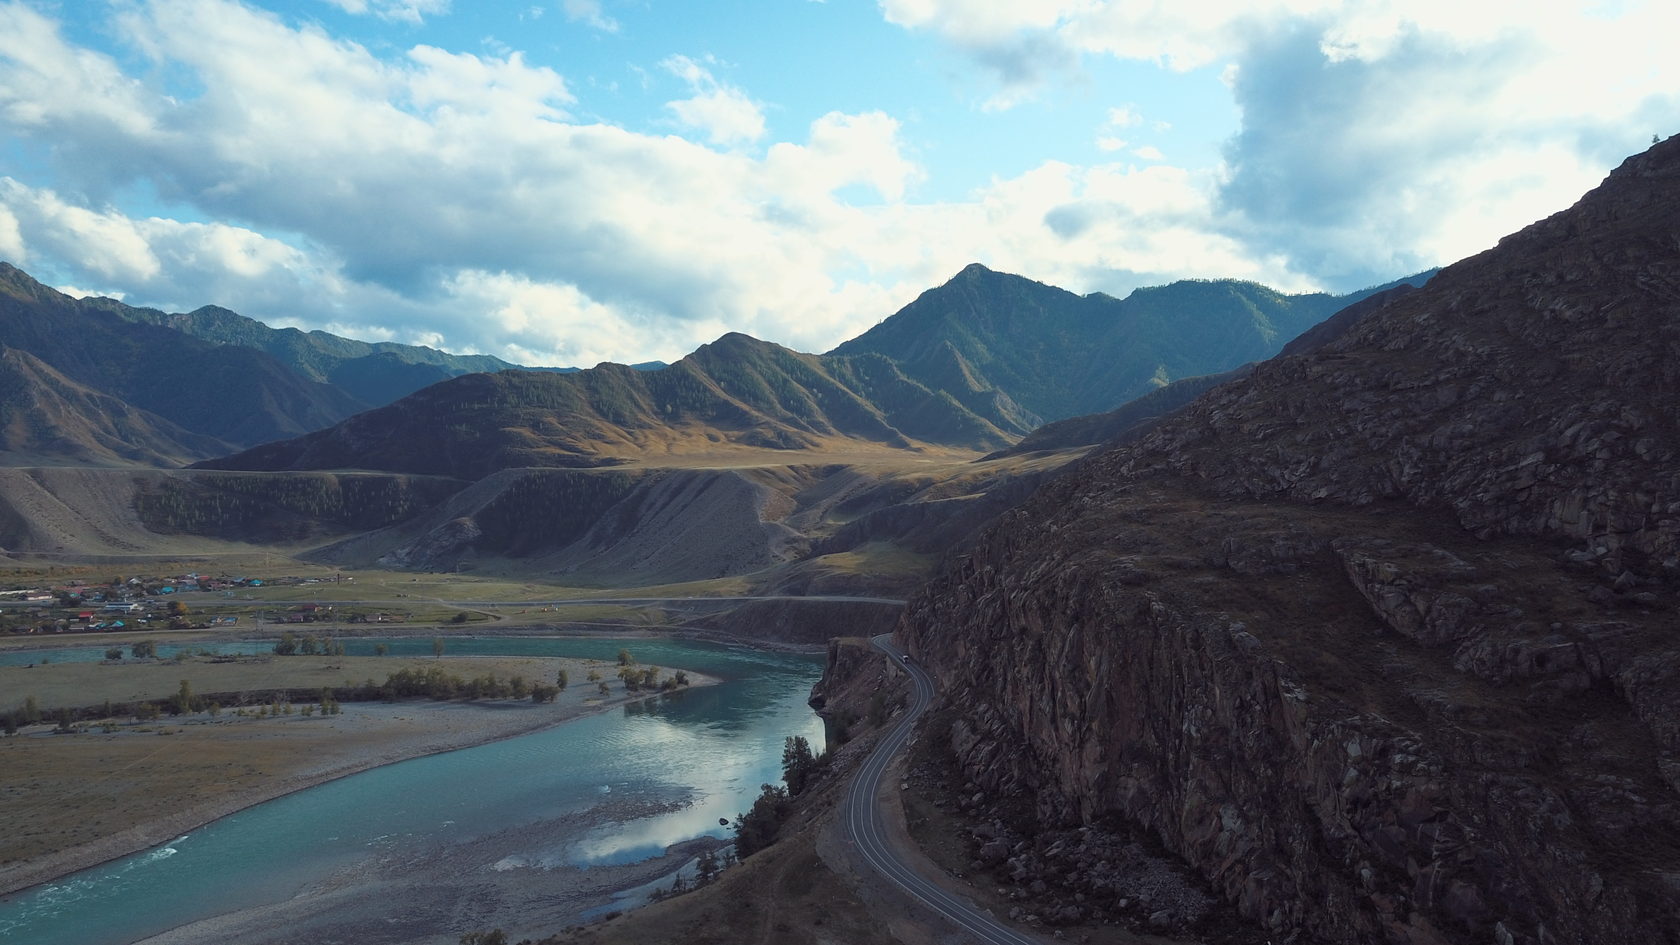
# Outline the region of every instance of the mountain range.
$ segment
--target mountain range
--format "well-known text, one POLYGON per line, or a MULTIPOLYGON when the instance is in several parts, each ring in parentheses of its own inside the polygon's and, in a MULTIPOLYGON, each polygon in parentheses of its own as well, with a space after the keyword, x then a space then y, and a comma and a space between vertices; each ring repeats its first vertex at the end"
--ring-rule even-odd
POLYGON ((604 364, 584 371, 508 370, 501 361, 270 327, 218 307, 173 315, 105 299, 71 300, 10 267, 0 268, 0 342, 9 346, 1 436, 13 466, 113 466, 112 474, 68 471, 8 477, 0 497, 18 528, 0 529, 0 547, 113 554, 206 541, 276 544, 338 564, 418 568, 492 567, 570 575, 591 582, 696 580, 751 573, 775 589, 907 588, 948 544, 1023 497, 1105 428, 1069 421, 1089 435, 1016 454, 1007 451, 1041 419, 1167 385, 1143 402, 1151 415, 1179 401, 1193 379, 1265 355, 1351 297, 1287 296, 1246 282, 1185 282, 1115 298, 1079 295, 972 265, 865 334, 826 355, 803 354, 740 334, 727 335, 669 366, 604 364), (1085 377, 1114 377, 1077 398, 1065 382, 1043 382, 1034 366, 1067 363, 1085 377), (194 461, 195 471, 144 470, 194 461), (710 549, 705 553, 653 553, 661 548, 710 549), (1212 333, 1222 343, 1198 346, 1193 338, 1212 333), (969 464, 988 451, 999 460, 969 464))
MULTIPOLYGON (((353 341, 323 332, 275 328, 212 305, 182 315, 135 307, 107 298, 76 299, 44 286, 14 266, 0 261, 0 347, 29 354, 64 380, 108 398, 100 409, 144 421, 105 425, 96 417, 58 413, 61 429, 49 435, 40 427, 25 441, 6 438, 0 450, 46 464, 123 463, 175 465, 317 430, 454 376, 515 367, 494 357, 454 355, 421 346, 353 341), (157 434, 171 442, 153 442, 157 434)), ((13 375, 9 396, 27 400, 25 378, 13 375)), ((639 369, 664 366, 652 361, 639 369)))
POLYGON ((516 366, 489 356, 459 356, 417 346, 360 342, 317 331, 276 329, 214 305, 175 315, 106 299, 74 299, 41 285, 16 268, 0 262, 0 344, 30 353, 71 381, 151 415, 147 423, 106 429, 90 418, 64 422, 62 435, 9 450, 48 462, 167 462, 212 459, 227 468, 363 468, 476 476, 511 465, 598 465, 720 443, 799 450, 839 439, 909 448, 924 444, 985 452, 1007 446, 1045 421, 1109 409, 1180 377, 1207 374, 1268 356, 1297 334, 1362 296, 1286 295, 1243 281, 1185 282, 1135 292, 1122 301, 1100 294, 1084 296, 973 265, 827 356, 805 355, 734 333, 698 350, 667 372, 659 362, 624 367, 543 370, 552 376, 496 377, 516 366), (125 428, 143 436, 170 423, 184 433, 171 443, 114 442, 125 428), (284 447, 274 441, 314 434, 306 441, 284 447), (392 431, 391 442, 375 446, 381 427, 392 431), (261 444, 275 444, 242 456, 229 455, 261 444))
MULTIPOLYGON (((879 354, 894 360, 908 376, 932 389, 945 391, 1015 435, 1023 435, 1045 423, 1110 410, 1176 380, 1213 373, 1274 355, 1285 343, 1345 307, 1389 285, 1341 296, 1319 293, 1288 295, 1255 283, 1231 280, 1190 280, 1137 290, 1121 300, 1099 292, 1083 296, 1025 278, 996 272, 975 263, 861 335, 833 349, 833 355, 879 354)), ((1433 273, 1425 272, 1406 280, 1421 283, 1433 273)))
POLYGON ((1343 303, 1367 296, 1286 295, 1243 282, 1181 282, 1117 299, 1076 294, 974 265, 826 356, 805 354, 732 332, 671 365, 602 365, 582 371, 510 369, 501 361, 267 326, 216 306, 176 315, 102 299, 74 300, 0 266, 1 444, 17 472, 0 483, 1 548, 116 554, 226 542, 271 545, 340 565, 426 569, 495 568, 608 584, 686 581, 752 574, 758 586, 774 591, 908 591, 945 548, 1024 496, 1108 429, 1103 418, 1052 424, 1052 438, 1010 451, 1040 420, 1150 391, 1132 412, 1154 418, 1218 372, 1269 353, 1343 303), (1046 362, 1104 381, 1087 391, 1041 377, 1046 362), (111 470, 40 470, 47 466, 112 466, 111 470))

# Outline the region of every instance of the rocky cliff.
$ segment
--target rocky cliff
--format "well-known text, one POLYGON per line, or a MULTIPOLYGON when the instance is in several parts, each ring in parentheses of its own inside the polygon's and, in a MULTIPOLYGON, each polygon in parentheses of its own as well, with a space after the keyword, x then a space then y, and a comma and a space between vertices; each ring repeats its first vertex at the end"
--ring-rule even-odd
POLYGON ((1680 385, 1680 138, 1631 158, 1578 204, 1441 273, 1428 286, 1367 314, 1317 349, 1260 364, 1249 377, 1219 387, 1135 440, 1086 462, 1001 519, 911 605, 899 634, 939 676, 960 716, 951 738, 971 778, 989 794, 1031 798, 1041 830, 1118 815, 1156 835, 1249 918, 1279 935, 1342 943, 1604 943, 1680 941, 1680 643, 1674 632, 1680 565, 1680 437, 1673 411, 1680 385))

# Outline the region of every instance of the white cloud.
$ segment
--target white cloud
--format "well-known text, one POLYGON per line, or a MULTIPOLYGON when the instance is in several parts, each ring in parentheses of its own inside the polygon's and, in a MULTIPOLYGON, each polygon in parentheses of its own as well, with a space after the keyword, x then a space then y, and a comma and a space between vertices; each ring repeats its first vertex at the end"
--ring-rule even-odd
POLYGON ((616 33, 620 28, 617 21, 605 15, 600 0, 562 0, 561 8, 570 21, 583 23, 602 32, 616 33))
POLYGON ((13 129, 51 131, 71 122, 96 135, 103 128, 124 136, 149 132, 142 83, 125 76, 110 58, 72 46, 63 39, 55 23, 29 7, 14 3, 0 6, 0 60, 5 66, 4 81, 0 83, 0 119, 13 129))
POLYGON ((1128 147, 1129 141, 1114 133, 1141 124, 1143 120, 1135 105, 1128 105, 1110 108, 1103 124, 1099 127, 1096 142, 1097 149, 1107 152, 1121 151, 1128 147))
MULTIPOLYGON (((1208 0, 1177 6, 1104 0, 993 3, 976 0, 879 0, 888 21, 940 36, 989 72, 1006 99, 1017 86, 1027 94, 1070 57, 1108 56, 1154 63, 1175 70, 1220 66, 1242 115, 1240 133, 1225 147, 1228 177, 1213 215, 1260 258, 1287 255, 1293 266, 1345 287, 1452 260, 1573 201, 1623 155, 1680 121, 1680 61, 1668 48, 1679 22, 1670 5, 1653 2, 1602 3, 1597 0, 1498 0, 1468 5, 1454 0, 1208 0), (1037 65, 1015 61, 1029 48, 1040 51, 1037 65)), ((1123 151, 1125 136, 1112 133, 1139 116, 1129 106, 1117 109, 1096 140, 1103 150, 1123 151)), ((1161 160, 1158 150, 1138 149, 1138 158, 1161 160)))
POLYGON ((1136 106, 1128 104, 1124 106, 1109 108, 1106 126, 1110 128, 1119 129, 1137 126, 1144 120, 1137 110, 1136 106))
MULTIPOLYGON (((10 261, 15 265, 24 266, 29 262, 18 219, 5 204, 0 204, 0 260, 10 261)), ((0 188, 7 186, 11 181, 7 179, 0 179, 0 188)))
POLYGON ((702 131, 713 144, 727 146, 753 143, 765 135, 765 119, 761 108, 740 89, 717 80, 711 71, 690 57, 674 54, 661 62, 662 68, 686 82, 693 94, 689 98, 667 102, 665 107, 685 126, 702 131))
POLYGON ((269 306, 296 293, 301 286, 327 278, 302 250, 250 230, 219 223, 182 222, 158 218, 133 219, 111 208, 94 210, 67 200, 53 191, 31 188, 9 177, 0 177, 0 220, 11 219, 17 245, 27 247, 30 255, 70 261, 78 272, 95 277, 102 284, 125 287, 100 291, 119 298, 134 292, 192 307, 209 302, 269 306))
MULTIPOLYGON (((482 312, 496 323, 501 342, 487 352, 517 363, 557 363, 591 366, 606 360, 625 359, 621 338, 646 331, 650 326, 632 321, 616 309, 593 300, 572 284, 539 282, 516 274, 467 269, 449 277, 444 290, 458 303, 482 312)), ((667 331, 664 337, 647 339, 651 348, 662 350, 694 347, 689 331, 667 331)), ((702 337, 715 337, 729 329, 720 322, 705 328, 702 337)))
POLYGON ((383 20, 418 24, 422 23, 425 16, 446 14, 450 8, 450 0, 323 0, 353 15, 373 14, 383 20))
MULTIPOLYGON (((810 350, 828 349, 974 261, 1084 291, 1114 292, 1189 276, 1250 278, 1290 290, 1422 268, 1567 204, 1615 162, 1582 141, 1612 152, 1640 147, 1653 128, 1623 146, 1616 137, 1638 115, 1673 118, 1671 82, 1627 66, 1617 73, 1630 98, 1579 91, 1529 58, 1557 51, 1536 31, 1436 41, 1415 25, 1384 33, 1383 20, 1343 30, 1317 12, 1199 36, 1234 58, 1228 82, 1245 120, 1223 167, 1176 168, 1135 140, 1157 117, 1118 103, 1096 135, 1110 162, 1084 167, 1049 161, 943 204, 913 201, 923 170, 899 120, 881 111, 830 112, 784 140, 771 138, 759 104, 717 78, 718 63, 674 56, 661 65, 692 93, 669 108, 696 141, 583 120, 567 79, 512 52, 475 55, 428 46, 378 51, 228 0, 133 0, 110 25, 136 52, 138 65, 75 46, 33 8, 0 0, 0 132, 42 143, 53 165, 51 179, 0 179, 0 255, 41 267, 59 282, 110 287, 136 303, 188 308, 214 302, 265 320, 551 364, 674 358, 730 329, 810 350), (217 224, 160 218, 122 204, 134 189, 217 224), (160 75, 185 77, 192 94, 164 95, 160 75), (1497 116, 1470 107, 1482 95, 1497 103, 1497 116)), ((951 37, 1009 45, 1008 23, 1063 46, 1097 30, 1104 3, 975 5, 951 37)), ((904 22, 935 29, 944 0, 889 3, 904 22)), ((1577 30, 1581 48, 1599 57, 1618 34, 1608 27, 1577 30)), ((1629 55, 1642 58, 1666 35, 1647 20, 1629 55)))
POLYGON ((65 295, 79 299, 104 297, 122 300, 126 294, 118 290, 90 290, 71 285, 60 285, 53 288, 65 295))
POLYGON ((515 50, 502 59, 484 59, 471 54, 455 54, 429 46, 416 46, 407 55, 418 68, 407 78, 408 98, 418 108, 435 112, 447 111, 451 117, 471 115, 502 125, 536 119, 558 122, 567 116, 562 106, 576 101, 562 77, 546 67, 526 67, 521 53, 515 50))
POLYGON ((898 136, 899 122, 879 111, 855 116, 832 112, 813 123, 807 145, 783 143, 772 146, 764 167, 777 192, 789 198, 827 199, 838 189, 854 184, 866 185, 885 201, 900 200, 907 186, 921 175, 920 169, 903 155, 898 136))
POLYGON ((67 203, 51 192, 35 192, 9 177, 0 179, 0 198, 14 222, 16 232, 32 254, 38 250, 62 256, 73 256, 82 270, 107 279, 143 284, 159 276, 162 266, 138 223, 114 212, 97 212, 67 203))

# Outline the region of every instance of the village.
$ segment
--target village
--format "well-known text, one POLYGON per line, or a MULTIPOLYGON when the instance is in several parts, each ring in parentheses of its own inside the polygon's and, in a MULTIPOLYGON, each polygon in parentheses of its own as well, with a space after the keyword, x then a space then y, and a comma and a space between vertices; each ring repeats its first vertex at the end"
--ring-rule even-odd
POLYGON ((405 622, 407 614, 377 613, 338 613, 333 606, 311 602, 291 603, 278 610, 258 603, 251 590, 338 582, 353 578, 216 576, 191 572, 176 575, 115 577, 105 584, 72 579, 62 583, 0 590, 0 633, 17 635, 173 629, 210 629, 239 626, 241 616, 231 610, 249 611, 257 623, 302 624, 326 621, 396 623, 405 622))

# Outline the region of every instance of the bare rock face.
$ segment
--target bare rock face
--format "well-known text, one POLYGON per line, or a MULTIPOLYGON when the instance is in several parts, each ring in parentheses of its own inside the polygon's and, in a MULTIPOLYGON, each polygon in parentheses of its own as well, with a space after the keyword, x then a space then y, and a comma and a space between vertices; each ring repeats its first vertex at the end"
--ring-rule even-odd
POLYGON ((1179 422, 1157 431, 1123 466, 1134 472, 1169 470, 1202 481, 1219 493, 1367 505, 1391 501, 1450 512, 1463 528, 1480 536, 1527 535, 1569 539, 1612 573, 1680 572, 1680 450, 1676 447, 1673 407, 1680 399, 1680 260, 1676 247, 1680 141, 1669 141, 1631 159, 1581 202, 1440 273, 1428 286, 1361 320, 1342 337, 1306 356, 1279 358, 1261 365, 1248 382, 1219 388, 1197 402, 1179 422))
POLYGON ((910 650, 936 671, 960 718, 951 735, 968 777, 986 794, 1031 798, 1044 831, 1118 815, 1157 834, 1247 918, 1284 938, 1399 945, 1680 942, 1680 556, 1680 205, 1680 138, 1631 159, 1579 204, 1442 273, 1428 286, 1370 313, 1325 347, 1260 365, 1249 378, 1216 389, 1140 439, 1093 459, 1001 518, 913 602, 899 631, 910 650))

